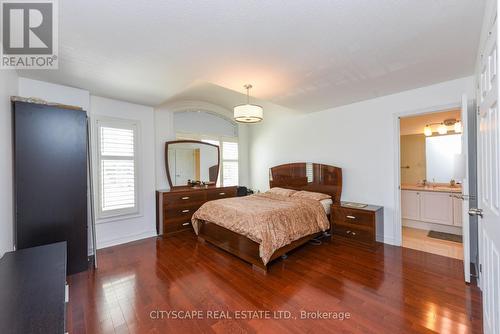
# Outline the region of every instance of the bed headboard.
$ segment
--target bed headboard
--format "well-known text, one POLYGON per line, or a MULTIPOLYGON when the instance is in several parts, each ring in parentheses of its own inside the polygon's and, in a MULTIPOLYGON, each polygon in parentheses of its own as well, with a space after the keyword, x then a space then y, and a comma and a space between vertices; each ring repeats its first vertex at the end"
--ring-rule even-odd
POLYGON ((304 190, 325 193, 331 195, 334 203, 340 203, 342 188, 342 169, 338 167, 328 165, 313 163, 293 163, 280 165, 270 168, 270 187, 279 187, 298 190, 304 190))

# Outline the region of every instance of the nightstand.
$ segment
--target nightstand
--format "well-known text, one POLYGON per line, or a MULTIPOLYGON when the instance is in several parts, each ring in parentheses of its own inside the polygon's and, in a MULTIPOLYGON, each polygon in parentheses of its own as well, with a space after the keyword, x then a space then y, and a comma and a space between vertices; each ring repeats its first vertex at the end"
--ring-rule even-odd
POLYGON ((371 205, 361 208, 356 208, 345 206, 343 202, 340 204, 333 204, 331 208, 331 213, 330 220, 332 227, 334 239, 349 241, 363 246, 367 246, 373 249, 376 245, 376 235, 383 235, 384 222, 383 219, 383 207, 371 205))

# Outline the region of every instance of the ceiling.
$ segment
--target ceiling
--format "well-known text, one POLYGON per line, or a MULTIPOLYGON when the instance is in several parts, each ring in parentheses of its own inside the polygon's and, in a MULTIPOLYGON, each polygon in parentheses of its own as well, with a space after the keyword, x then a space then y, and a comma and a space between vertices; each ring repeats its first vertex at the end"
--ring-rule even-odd
MULTIPOLYGON (((455 109, 447 111, 432 113, 416 116, 406 117, 400 119, 400 135, 423 134, 424 127, 428 124, 435 123, 441 123, 447 119, 452 119, 461 120, 461 113, 460 109, 455 109)), ((453 133, 454 126, 447 126, 449 133, 453 133)), ((432 126, 433 132, 437 131, 437 125, 432 126)))
POLYGON ((73 0, 59 2, 60 40, 59 70, 41 70, 19 71, 21 76, 83 88, 94 94, 154 106, 185 92, 194 84, 203 82, 244 93, 243 84, 254 84, 252 95, 292 109, 307 112, 320 110, 469 75, 473 73, 485 0, 419 0, 348 0, 325 1, 297 0, 252 1, 242 0, 222 1, 154 0, 148 1, 126 0, 73 0))

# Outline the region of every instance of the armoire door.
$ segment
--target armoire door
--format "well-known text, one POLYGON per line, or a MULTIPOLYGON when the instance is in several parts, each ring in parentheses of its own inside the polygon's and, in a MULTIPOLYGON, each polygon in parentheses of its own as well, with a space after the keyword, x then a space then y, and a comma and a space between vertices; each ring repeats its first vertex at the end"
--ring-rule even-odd
POLYGON ((68 241, 68 274, 86 270, 88 261, 87 234, 87 147, 86 112, 81 110, 63 109, 58 107, 22 102, 13 102, 14 131, 15 211, 15 241, 17 250, 62 241, 68 241))

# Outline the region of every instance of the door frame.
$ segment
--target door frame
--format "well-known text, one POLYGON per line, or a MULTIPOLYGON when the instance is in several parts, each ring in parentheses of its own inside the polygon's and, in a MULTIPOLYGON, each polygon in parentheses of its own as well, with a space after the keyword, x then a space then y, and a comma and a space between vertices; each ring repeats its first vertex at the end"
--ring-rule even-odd
MULTIPOLYGON (((401 172, 400 149, 400 119, 403 117, 417 116, 434 113, 451 109, 462 109, 461 95, 457 97, 457 102, 444 105, 440 105, 423 108, 396 113, 393 115, 394 129, 394 150, 393 154, 394 158, 394 197, 395 201, 394 206, 394 221, 395 221, 393 234, 394 236, 394 245, 398 246, 402 246, 402 228, 401 205, 400 172, 401 172)), ((467 131, 467 129, 463 129, 463 131, 467 131)))

